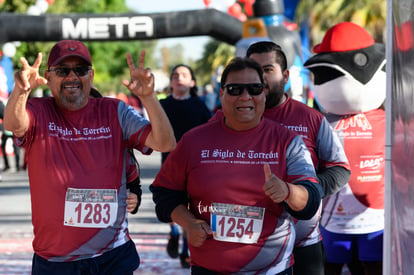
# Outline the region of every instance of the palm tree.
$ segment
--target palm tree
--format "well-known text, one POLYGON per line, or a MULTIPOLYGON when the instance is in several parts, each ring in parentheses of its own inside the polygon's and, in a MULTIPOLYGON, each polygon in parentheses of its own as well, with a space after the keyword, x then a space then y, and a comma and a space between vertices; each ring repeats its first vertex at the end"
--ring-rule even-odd
POLYGON ((321 42, 327 30, 334 25, 341 22, 348 21, 355 23, 365 28, 373 37, 376 42, 383 43, 385 42, 386 13, 386 0, 300 0, 296 13, 296 22, 308 22, 310 31, 311 46, 321 42))

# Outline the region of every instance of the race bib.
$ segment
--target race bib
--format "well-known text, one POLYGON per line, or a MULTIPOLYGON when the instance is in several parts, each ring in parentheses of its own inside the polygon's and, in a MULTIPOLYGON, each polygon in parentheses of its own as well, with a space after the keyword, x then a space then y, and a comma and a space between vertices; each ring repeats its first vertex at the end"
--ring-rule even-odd
POLYGON ((67 226, 93 228, 105 228, 113 225, 116 219, 118 205, 117 200, 117 190, 113 189, 79 189, 69 188, 66 193, 64 219, 64 225, 67 226))
POLYGON ((262 231, 264 214, 265 209, 261 207, 237 205, 221 203, 212 203, 211 208, 211 225, 214 239, 220 241, 233 242, 249 244, 257 242, 262 231))

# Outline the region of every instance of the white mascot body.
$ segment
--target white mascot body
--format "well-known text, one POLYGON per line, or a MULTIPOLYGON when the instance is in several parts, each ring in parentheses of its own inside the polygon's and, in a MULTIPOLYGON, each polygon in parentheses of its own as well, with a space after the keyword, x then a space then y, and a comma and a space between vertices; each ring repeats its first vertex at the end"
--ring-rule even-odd
POLYGON ((367 31, 354 23, 344 22, 331 27, 324 37, 322 43, 314 47, 315 55, 304 64, 314 74, 314 87, 316 99, 338 136, 342 142, 351 167, 351 177, 349 181, 340 191, 324 200, 324 208, 321 220, 321 228, 327 232, 343 234, 365 234, 384 231, 384 179, 385 157, 385 112, 381 107, 384 102, 386 93, 385 54, 385 46, 376 42, 367 31))

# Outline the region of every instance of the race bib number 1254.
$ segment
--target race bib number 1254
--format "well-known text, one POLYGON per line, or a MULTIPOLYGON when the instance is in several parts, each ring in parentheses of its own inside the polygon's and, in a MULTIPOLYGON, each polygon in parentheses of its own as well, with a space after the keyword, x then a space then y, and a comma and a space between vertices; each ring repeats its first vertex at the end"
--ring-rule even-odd
POLYGON ((261 233, 263 225, 264 208, 260 207, 238 205, 219 203, 212 203, 211 212, 211 225, 214 239, 221 241, 244 243, 248 244, 253 243, 257 243, 261 233))

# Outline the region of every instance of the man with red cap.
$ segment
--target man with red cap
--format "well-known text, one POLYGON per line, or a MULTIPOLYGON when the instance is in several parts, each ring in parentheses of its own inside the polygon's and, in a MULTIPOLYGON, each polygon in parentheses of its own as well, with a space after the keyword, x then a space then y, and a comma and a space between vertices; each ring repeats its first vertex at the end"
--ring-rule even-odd
POLYGON ((13 132, 17 144, 25 149, 28 155, 28 171, 31 194, 33 231, 34 229, 32 274, 131 274, 139 265, 139 258, 134 244, 129 235, 127 225, 127 172, 129 157, 128 150, 135 148, 146 154, 153 150, 170 151, 174 149, 176 143, 170 123, 159 102, 154 91, 154 78, 149 69, 144 69, 145 51, 141 52, 137 68, 128 52, 127 59, 131 79, 122 82, 130 91, 139 97, 147 110, 151 123, 140 115, 131 107, 118 99, 89 97, 93 82, 94 73, 90 53, 84 44, 75 40, 64 40, 55 44, 50 53, 44 77, 38 75, 42 57, 41 52, 32 66, 25 58, 20 58, 23 68, 15 74, 15 87, 10 96, 5 112, 4 127, 13 132), (28 99, 31 91, 44 84, 48 85, 53 97, 28 99))
POLYGON ((324 200, 324 207, 321 219, 321 231, 326 252, 326 259, 325 270, 326 274, 341 274, 343 265, 347 264, 353 274, 382 274, 382 257, 384 218, 384 183, 385 153, 385 112, 382 107, 386 93, 385 54, 385 45, 375 42, 373 38, 365 29, 351 22, 342 22, 330 28, 324 37, 321 44, 315 46, 313 51, 317 54, 305 62, 305 67, 311 70, 314 75, 314 82, 316 98, 328 120, 340 138, 351 167, 351 176, 349 181, 340 191, 324 200), (362 265, 362 270, 354 271, 355 265, 351 265, 355 254, 362 265))

